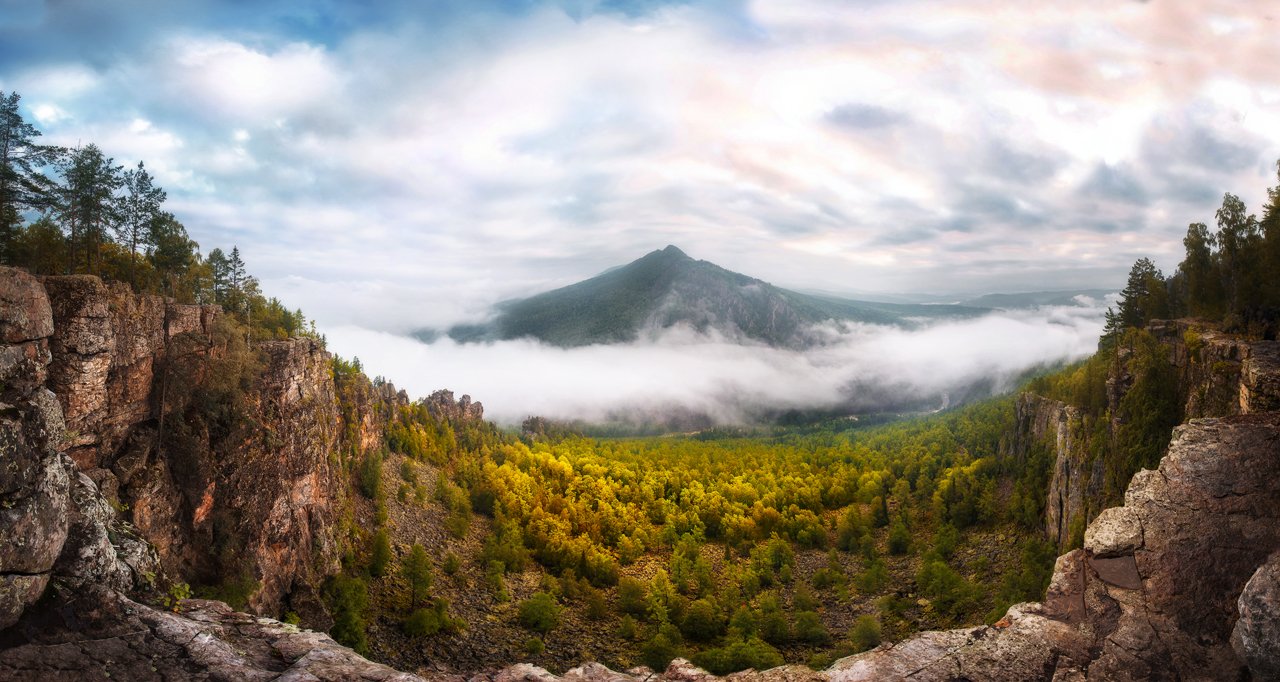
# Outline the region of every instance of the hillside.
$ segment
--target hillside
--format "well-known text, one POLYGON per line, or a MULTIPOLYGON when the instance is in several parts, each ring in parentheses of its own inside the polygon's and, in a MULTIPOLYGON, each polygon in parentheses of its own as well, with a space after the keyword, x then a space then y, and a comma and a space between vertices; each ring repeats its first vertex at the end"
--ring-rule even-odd
MULTIPOLYGON (((484 425, 479 405, 444 394, 413 404, 388 385, 373 385, 352 365, 332 360, 309 339, 262 344, 262 373, 245 385, 244 406, 256 419, 233 427, 208 409, 214 379, 236 358, 217 310, 171 305, 103 286, 91 277, 34 279, 0 269, 0 302, 6 433, 17 435, 2 522, 23 552, 5 551, 0 673, 11 679, 77 679, 94 670, 132 679, 207 674, 222 678, 415 679, 365 660, 326 636, 234 612, 215 602, 191 600, 183 576, 204 576, 200 593, 333 633, 334 638, 427 679, 525 659, 559 671, 585 660, 604 660, 618 668, 687 654, 714 671, 808 662, 820 666, 888 638, 906 640, 833 662, 824 673, 785 667, 772 676, 878 680, 916 669, 920 679, 951 679, 961 670, 988 679, 1024 679, 1043 670, 1106 679, 1270 669, 1268 604, 1277 549, 1280 380, 1274 343, 1160 331, 1191 415, 1234 415, 1193 421, 1180 428, 1158 470, 1136 475, 1122 508, 1093 509, 1078 548, 1059 560, 1044 604, 1015 606, 993 625, 910 635, 915 629, 973 623, 1006 586, 1015 600, 1042 593, 1047 568, 1033 542, 1015 557, 1012 540, 1043 526, 1045 501, 1082 494, 1073 477, 1045 484, 1091 456, 1062 435, 1080 428, 1021 400, 1011 423, 1008 402, 845 437, 834 433, 768 442, 703 440, 511 442, 484 425), (426 597, 410 598, 407 564, 417 547, 426 548, 426 597), (162 413, 205 427, 155 441, 162 413), (152 403, 171 371, 192 378, 183 395, 152 403), (1184 575, 1196 575, 1194 593, 1175 588, 1184 575), (524 613, 538 602, 548 605, 544 620, 524 613), (729 615, 717 604, 745 604, 729 615)), ((1147 356, 1129 349, 1107 376, 1133 376, 1147 356)), ((1140 383, 1111 382, 1119 404, 1145 390, 1140 383)), ((665 677, 685 680, 696 671, 677 661, 665 677)), ((575 679, 620 679, 589 665, 575 679)), ((493 678, 546 674, 519 665, 493 678)), ((1125 461, 1103 450, 1103 462, 1125 461)))
POLYGON ((451 328, 448 335, 460 341, 530 337, 563 347, 605 343, 622 343, 678 325, 686 325, 700 332, 715 331, 730 339, 756 342, 779 347, 803 347, 822 342, 822 334, 813 327, 834 321, 907 325, 923 319, 977 316, 989 309, 970 306, 884 303, 802 294, 692 258, 673 245, 576 284, 500 305, 494 320, 487 324, 451 328))

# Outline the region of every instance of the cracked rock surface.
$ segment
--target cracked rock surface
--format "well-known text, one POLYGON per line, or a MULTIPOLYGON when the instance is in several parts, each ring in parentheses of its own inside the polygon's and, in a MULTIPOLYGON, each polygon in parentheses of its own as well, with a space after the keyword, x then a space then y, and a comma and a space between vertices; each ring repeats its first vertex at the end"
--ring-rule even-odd
POLYGON ((176 613, 145 606, 104 587, 94 587, 57 608, 35 609, 13 630, 0 637, 0 680, 45 682, 111 679, 123 680, 320 681, 361 680, 395 682, 411 682, 422 679, 367 660, 325 635, 268 619, 235 612, 219 601, 184 600, 176 613))

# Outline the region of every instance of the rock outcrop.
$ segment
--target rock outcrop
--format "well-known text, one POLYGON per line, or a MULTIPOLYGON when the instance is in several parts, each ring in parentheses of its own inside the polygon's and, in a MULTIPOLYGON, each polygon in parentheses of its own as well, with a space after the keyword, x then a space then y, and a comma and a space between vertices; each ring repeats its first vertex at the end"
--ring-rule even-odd
MULTIPOLYGON (((50 311, 48 330, 48 386, 59 399, 66 422, 65 449, 81 472, 136 524, 139 533, 156 548, 165 571, 195 581, 234 580, 253 587, 248 605, 260 613, 283 614, 296 594, 299 612, 311 612, 317 624, 326 619, 316 611, 315 587, 338 567, 335 527, 344 479, 335 470, 341 419, 327 352, 310 338, 260 343, 251 350, 260 366, 249 385, 227 387, 244 393, 239 415, 195 415, 191 392, 230 373, 236 344, 221 336, 219 306, 181 305, 87 276, 44 277, 50 311), (187 433, 175 433, 175 426, 188 426, 187 433)), ((381 422, 372 419, 354 430, 362 448, 381 441, 381 422)))
MULTIPOLYGON (((1112 366, 1107 381, 1106 413, 1090 421, 1081 409, 1030 393, 1019 396, 1015 407, 1016 427, 1010 443, 1010 455, 1026 458, 1035 448, 1045 448, 1053 461, 1045 508, 1046 532, 1062 551, 1078 544, 1086 524, 1104 508, 1099 502, 1105 497, 1106 458, 1117 446, 1113 438, 1121 401, 1133 383, 1122 361, 1112 366)), ((1251 414, 1280 410, 1280 342, 1247 341, 1217 331, 1202 321, 1172 320, 1151 322, 1147 330, 1167 349, 1169 362, 1176 377, 1177 398, 1185 419, 1251 414)), ((1118 351, 1123 361, 1127 351, 1123 348, 1118 351)))
MULTIPOLYGON (((0 267, 0 679, 41 680, 111 676, 124 679, 182 679, 413 680, 417 678, 368 661, 322 634, 235 612, 220 602, 187 600, 176 614, 135 601, 126 594, 158 599, 155 587, 168 566, 178 579, 199 571, 201 559, 220 549, 252 569, 249 607, 273 613, 287 607, 325 617, 314 587, 337 568, 334 523, 346 477, 339 471, 340 415, 328 353, 312 339, 293 339, 260 344, 252 353, 262 364, 256 372, 226 373, 235 344, 218 336, 215 308, 177 305, 87 277, 50 277, 42 282, 18 270, 0 267), (165 432, 165 417, 186 423, 194 402, 173 397, 199 385, 207 376, 252 378, 243 391, 243 411, 241 427, 227 430, 216 444, 206 428, 182 437, 165 432), (137 528, 120 517, 119 509, 129 509, 137 528)), ((347 406, 353 412, 352 445, 381 439, 381 396, 407 405, 407 397, 391 385, 362 378, 363 398, 347 406)))
POLYGON ((1280 679, 1280 618, 1280 553, 1272 555, 1266 563, 1256 571, 1245 586, 1238 602, 1239 616, 1232 634, 1232 645, 1235 652, 1250 668, 1256 676, 1262 679, 1280 679))
POLYGON ((1078 408, 1030 393, 1022 393, 1015 402, 1015 424, 1011 447, 1012 455, 1025 459, 1037 455, 1033 451, 1041 447, 1053 463, 1045 505, 1046 533, 1062 550, 1070 543, 1073 535, 1082 531, 1091 513, 1090 503, 1102 498, 1104 477, 1103 459, 1089 456, 1085 440, 1083 414, 1078 408))
POLYGON ((129 526, 118 519, 113 508, 101 497, 97 485, 61 451, 66 435, 62 406, 45 384, 51 359, 50 344, 60 351, 52 308, 43 287, 32 277, 20 271, 0 267, 0 630, 12 625, 48 590, 77 590, 89 585, 106 585, 121 591, 147 587, 154 578, 157 565, 155 553, 129 526))
POLYGON ((219 601, 183 600, 173 613, 133 601, 117 592, 99 587, 71 599, 61 611, 48 611, 22 625, 23 642, 5 649, 0 639, 0 679, 19 681, 76 682, 87 679, 156 680, 279 681, 341 682, 357 680, 388 682, 414 682, 422 679, 367 660, 323 634, 300 629, 274 620, 235 612, 219 601))

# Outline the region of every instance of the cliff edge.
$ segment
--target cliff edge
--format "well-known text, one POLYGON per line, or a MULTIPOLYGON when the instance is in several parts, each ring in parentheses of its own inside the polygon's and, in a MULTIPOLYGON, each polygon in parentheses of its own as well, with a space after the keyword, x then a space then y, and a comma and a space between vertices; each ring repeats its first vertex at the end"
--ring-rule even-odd
MULTIPOLYGON (((302 607, 333 554, 329 542, 341 498, 331 454, 372 440, 380 418, 366 403, 351 402, 355 413, 340 416, 336 385, 324 350, 304 338, 262 345, 264 369, 240 386, 251 421, 215 435, 203 430, 176 447, 167 419, 190 423, 197 405, 166 390, 166 377, 188 387, 214 362, 234 361, 236 340, 218 337, 216 312, 115 290, 92 278, 36 278, 0 267, 0 679, 16 679, 401 680, 422 679, 366 660, 322 634, 232 610, 220 602, 179 598, 162 590, 166 567, 199 572, 200 558, 182 548, 231 536, 230 558, 248 557, 254 583, 249 608, 302 607)), ((1083 532, 1083 547, 1060 556, 1044 603, 1016 605, 995 625, 925 633, 838 661, 825 672, 794 666, 728 676, 772 680, 893 680, 1274 679, 1280 668, 1280 416, 1276 346, 1261 344, 1196 368, 1217 383, 1195 399, 1227 406, 1228 416, 1193 419, 1179 427, 1158 466, 1133 476, 1121 505, 1101 511, 1083 532)), ((590 663, 558 676, 522 663, 472 680, 710 680, 714 677, 679 659, 660 675, 641 668, 621 674, 590 663)), ((1059 454, 1073 452, 1059 406, 1023 401, 1018 408, 1021 428, 1052 438, 1059 454)), ((480 415, 478 404, 458 403, 455 409, 480 415)), ((394 389, 382 386, 383 399, 401 400, 394 389)), ((1186 407, 1195 416, 1211 409, 1186 407)))

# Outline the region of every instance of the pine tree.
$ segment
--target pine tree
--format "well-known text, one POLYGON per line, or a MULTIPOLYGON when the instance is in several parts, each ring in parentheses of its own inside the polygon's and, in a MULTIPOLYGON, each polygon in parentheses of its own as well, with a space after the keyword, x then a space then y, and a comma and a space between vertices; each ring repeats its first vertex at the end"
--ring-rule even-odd
POLYGON ((417 608, 419 604, 419 596, 425 596, 430 589, 433 579, 432 569, 429 558, 424 547, 415 543, 404 559, 402 565, 402 571, 405 578, 409 583, 411 591, 411 608, 417 608))
POLYGON ((125 192, 120 201, 120 219, 115 228, 118 238, 130 251, 129 277, 130 283, 137 286, 134 275, 134 263, 137 256, 139 245, 149 246, 154 243, 150 228, 162 217, 161 207, 168 195, 162 188, 154 186, 152 177, 145 169, 144 164, 140 161, 135 169, 125 171, 122 178, 125 192))
POLYGON ((107 240, 107 231, 115 226, 120 217, 115 195, 123 183, 121 167, 113 165, 113 159, 106 157, 96 145, 91 144, 74 150, 60 163, 65 184, 61 189, 59 213, 70 240, 71 269, 75 270, 77 253, 83 249, 86 271, 95 275, 94 261, 102 243, 107 240))
POLYGON ((230 279, 229 272, 229 264, 226 256, 220 248, 214 248, 209 254, 206 261, 211 271, 215 301, 221 304, 226 302, 228 295, 230 279))
POLYGON ((14 233, 22 221, 22 210, 46 210, 54 205, 56 183, 42 172, 44 167, 54 165, 65 152, 62 148, 37 144, 34 140, 41 135, 40 131, 24 120, 19 110, 20 95, 14 91, 7 95, 0 91, 0 262, 11 262, 12 256, 10 250, 14 233))

